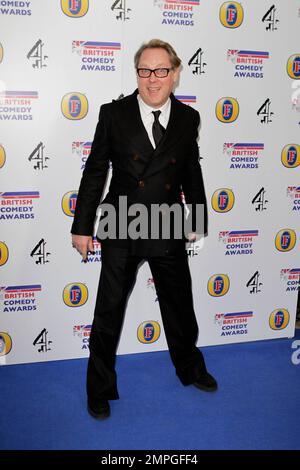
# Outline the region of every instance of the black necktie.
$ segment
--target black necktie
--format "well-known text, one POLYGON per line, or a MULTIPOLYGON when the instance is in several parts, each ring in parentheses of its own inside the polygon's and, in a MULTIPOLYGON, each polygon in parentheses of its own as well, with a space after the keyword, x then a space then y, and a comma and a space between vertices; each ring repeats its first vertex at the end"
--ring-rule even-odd
POLYGON ((161 113, 161 111, 159 110, 157 111, 152 111, 152 112, 154 116, 154 120, 152 128, 152 132, 156 147, 157 147, 160 141, 164 134, 165 130, 165 128, 160 124, 159 120, 159 116, 161 113))

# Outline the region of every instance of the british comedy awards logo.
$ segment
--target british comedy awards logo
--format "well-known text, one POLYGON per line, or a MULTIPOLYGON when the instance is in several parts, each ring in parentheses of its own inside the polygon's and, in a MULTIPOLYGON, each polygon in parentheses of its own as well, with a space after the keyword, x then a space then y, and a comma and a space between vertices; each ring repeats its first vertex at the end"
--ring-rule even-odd
POLYGON ((102 258, 101 249, 101 244, 98 240, 97 237, 93 237, 93 252, 88 252, 86 260, 81 259, 81 263, 96 263, 101 262, 101 256, 102 258))
POLYGON ((255 170, 259 168, 259 165, 263 155, 264 149, 264 143, 223 143, 223 154, 228 157, 228 161, 229 169, 234 170, 255 170))
POLYGON ((73 336, 75 336, 81 340, 81 349, 84 350, 88 350, 90 334, 91 332, 91 326, 93 325, 75 325, 73 328, 73 336))
POLYGON ((154 279, 155 278, 151 277, 147 279, 147 284, 146 282, 147 289, 149 289, 153 291, 154 297, 153 296, 154 302, 156 302, 158 301, 158 297, 157 297, 155 285, 154 279))
POLYGON ((197 97, 193 95, 175 95, 175 98, 185 104, 190 105, 192 104, 195 105, 197 101, 197 97))
POLYGON ((234 77, 241 78, 264 78, 264 63, 269 57, 269 52, 256 51, 248 50, 237 50, 229 49, 227 52, 227 60, 234 64, 234 77))
POLYGON ((34 116, 32 113, 33 106, 31 105, 38 100, 38 91, 2 91, 0 94, 0 120, 12 121, 15 120, 19 121, 21 120, 26 121, 33 120, 34 116))
POLYGON ((62 99, 61 105, 61 109, 63 114, 67 119, 74 120, 81 120, 87 115, 88 111, 88 101, 85 95, 81 93, 77 92, 72 92, 64 95, 62 99))
POLYGON ((9 1, 1 0, 0 3, 0 14, 2 15, 17 16, 31 16, 32 14, 31 5, 32 1, 9 1))
POLYGON ((289 186, 287 189, 287 196, 291 201, 292 202, 291 209, 293 211, 299 211, 300 209, 300 187, 293 186, 289 186))
POLYGON ((91 151, 92 142, 86 141, 73 141, 72 144, 72 154, 78 156, 80 159, 81 165, 80 169, 83 171, 84 170, 87 159, 91 151))
POLYGON ((288 292, 294 292, 298 290, 300 283, 300 268, 285 268, 280 270, 280 278, 285 284, 285 291, 288 292))
POLYGON ((33 311, 37 310, 37 294, 42 291, 41 285, 24 285, 20 286, 14 286, 0 287, 0 300, 2 304, 2 310, 4 313, 19 312, 26 312, 33 311))
POLYGON ((238 231, 223 231, 219 232, 219 239, 224 245, 225 253, 224 251, 225 256, 231 256, 252 255, 254 252, 254 240, 258 239, 259 231, 257 230, 240 230, 238 231))
POLYGON ((72 52, 77 54, 80 58, 80 70, 85 71, 110 72, 113 72, 117 71, 117 62, 116 62, 118 53, 121 49, 121 44, 118 42, 106 42, 86 41, 72 40, 72 52))
POLYGON ((199 5, 201 0, 154 0, 153 4, 158 7, 161 11, 161 24, 165 25, 169 25, 185 27, 193 27, 195 24, 195 12, 199 5))
POLYGON ((253 311, 246 311, 244 312, 220 313, 216 314, 214 320, 215 324, 219 330, 219 334, 221 337, 230 336, 234 336, 239 335, 239 336, 248 334, 248 323, 250 318, 253 318, 253 311))
POLYGON ((41 197, 38 191, 27 191, 25 192, 0 192, 0 220, 17 220, 24 219, 26 220, 35 218, 34 205, 35 201, 41 197))

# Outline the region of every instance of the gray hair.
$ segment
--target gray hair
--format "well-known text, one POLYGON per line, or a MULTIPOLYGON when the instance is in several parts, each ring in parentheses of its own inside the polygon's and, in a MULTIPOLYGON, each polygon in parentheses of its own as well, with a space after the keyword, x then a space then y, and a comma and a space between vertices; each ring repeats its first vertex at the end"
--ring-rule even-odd
POLYGON ((159 39, 152 39, 147 43, 141 44, 143 45, 139 48, 134 57, 134 62, 135 68, 138 68, 140 58, 144 50, 158 48, 163 49, 168 53, 173 68, 176 69, 181 65, 181 60, 178 56, 174 49, 170 44, 159 39))

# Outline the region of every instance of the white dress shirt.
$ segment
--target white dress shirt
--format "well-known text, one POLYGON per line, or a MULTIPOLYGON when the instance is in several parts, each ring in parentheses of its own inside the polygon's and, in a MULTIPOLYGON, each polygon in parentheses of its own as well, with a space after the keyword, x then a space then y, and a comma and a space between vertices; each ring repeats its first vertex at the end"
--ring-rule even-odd
POLYGON ((149 137, 151 143, 154 149, 156 147, 153 136, 152 131, 152 127, 154 120, 154 116, 152 111, 156 111, 160 110, 162 112, 159 116, 159 121, 162 126, 166 129, 168 124, 170 114, 171 106, 171 101, 169 97, 167 101, 162 107, 156 109, 151 107, 145 103, 139 95, 137 97, 142 121, 145 128, 149 137))

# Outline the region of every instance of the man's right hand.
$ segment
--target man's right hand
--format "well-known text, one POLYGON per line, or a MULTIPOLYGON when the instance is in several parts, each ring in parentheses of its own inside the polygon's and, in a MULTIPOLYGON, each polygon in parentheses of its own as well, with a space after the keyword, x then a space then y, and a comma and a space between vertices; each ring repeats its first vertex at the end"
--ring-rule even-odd
POLYGON ((91 236, 80 235, 76 235, 72 234, 72 245, 81 255, 84 261, 88 258, 87 257, 88 252, 92 252, 94 251, 93 240, 91 236))

